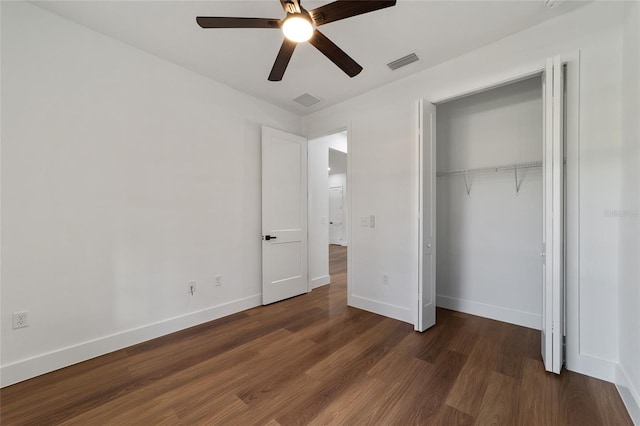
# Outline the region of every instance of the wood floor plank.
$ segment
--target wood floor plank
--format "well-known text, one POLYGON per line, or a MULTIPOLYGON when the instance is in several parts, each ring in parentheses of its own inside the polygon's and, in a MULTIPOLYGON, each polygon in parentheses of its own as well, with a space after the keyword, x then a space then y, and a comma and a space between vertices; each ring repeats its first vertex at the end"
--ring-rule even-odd
POLYGON ((359 423, 362 424, 374 424, 371 420, 376 418, 379 414, 379 405, 374 406, 370 405, 372 400, 381 401, 385 401, 385 395, 389 390, 389 385, 381 380, 365 375, 361 375, 354 381, 344 393, 343 397, 334 399, 331 403, 309 422, 310 425, 317 425, 340 424, 346 425, 359 423))
POLYGON ((546 372, 541 361, 537 361, 528 358, 523 361, 523 367, 522 380, 520 384, 520 397, 518 407, 518 419, 517 424, 534 426, 541 425, 557 425, 562 424, 559 419, 560 405, 561 404, 559 391, 560 385, 560 377, 546 372))
POLYGON ((386 417, 381 418, 381 424, 424 424, 432 421, 437 416, 449 393, 453 384, 466 361, 466 356, 456 352, 447 350, 441 353, 434 363, 429 363, 429 368, 425 370, 425 374, 416 373, 402 388, 402 395, 386 417))
POLYGON ((441 408, 437 416, 432 420, 434 421, 428 423, 429 425, 438 426, 470 426, 474 424, 475 420, 473 417, 454 408, 446 404, 444 404, 441 408))
POLYGON ((282 413, 290 407, 305 404, 308 399, 310 394, 317 394, 321 393, 324 386, 322 382, 310 377, 303 373, 289 380, 283 392, 271 395, 271 398, 258 400, 252 405, 251 410, 235 418, 231 424, 246 425, 262 425, 274 421, 278 424, 304 424, 302 416, 289 418, 289 423, 281 422, 282 413))
POLYGON ((414 361, 418 359, 406 351, 403 343, 410 338, 414 333, 411 333, 397 345, 393 348, 378 362, 368 370, 367 374, 390 384, 392 384, 407 376, 414 367, 414 361))
POLYGON ((522 375, 523 364, 525 355, 524 352, 524 348, 526 344, 523 340, 523 334, 521 329, 515 327, 507 331, 505 338, 502 343, 496 362, 496 371, 503 374, 519 379, 522 375))
POLYGON ((424 333, 413 332, 412 325, 346 306, 346 247, 330 246, 332 283, 304 295, 267 306, 258 307, 115 352, 8 387, 0 389, 0 424, 9 425, 229 425, 343 424, 348 425, 462 425, 477 424, 551 425, 592 424, 632 425, 614 385, 564 370, 560 376, 546 373, 540 360, 540 332, 471 315, 437 308, 437 325, 424 333))
POLYGON ((499 348, 494 340, 488 337, 477 337, 476 342, 468 357, 468 361, 462 369, 458 378, 455 382, 451 391, 446 401, 446 404, 475 418, 479 412, 486 389, 488 384, 488 380, 492 373, 499 353, 499 348))
POLYGON ((438 356, 446 349, 458 332, 463 327, 467 320, 453 315, 451 315, 451 311, 445 310, 441 310, 439 316, 441 321, 425 332, 425 336, 431 336, 430 340, 424 339, 424 344, 420 347, 415 356, 426 361, 434 363, 438 356))
POLYGON ((598 407, 598 412, 603 424, 610 425, 617 425, 632 424, 631 418, 618 394, 614 384, 610 383, 604 383, 600 380, 588 376, 589 390, 593 395, 598 407))
POLYGON ((515 378, 501 374, 497 372, 493 372, 489 378, 487 386, 481 405, 480 411, 476 418, 476 424, 481 425, 508 425, 515 424, 520 393, 519 384, 515 378))
POLYGON ((322 384, 320 392, 314 395, 310 395, 298 405, 288 407, 276 417, 276 420, 283 424, 295 423, 297 418, 304 423, 308 423, 335 400, 343 396, 353 381, 359 380, 372 366, 386 355, 392 346, 402 339, 403 335, 398 331, 407 330, 406 324, 402 324, 386 318, 378 327, 372 329, 344 347, 335 351, 342 353, 342 357, 337 358, 333 353, 324 361, 307 370, 306 374, 319 380, 322 384), (380 340, 375 339, 376 336, 383 336, 380 340))
POLYGON ((446 400, 446 404, 473 417, 477 415, 480 409, 485 392, 488 384, 487 381, 493 371, 488 368, 469 363, 463 367, 460 374, 446 400))
POLYGON ((236 396, 232 394, 224 394, 220 397, 216 398, 206 398, 197 404, 192 404, 191 408, 187 410, 182 410, 182 414, 179 417, 180 421, 186 425, 201 424, 230 424, 239 416, 249 412, 250 408, 236 396))
POLYGON ((459 329, 455 334, 450 340, 447 347, 449 349, 469 356, 472 351, 479 336, 476 334, 469 332, 464 329, 459 329))
POLYGON ((386 319, 378 323, 376 327, 370 329, 346 344, 338 348, 329 355, 309 369, 306 373, 312 377, 321 379, 325 379, 336 371, 350 368, 352 364, 354 368, 363 369, 362 358, 362 354, 372 350, 376 347, 384 346, 393 347, 407 334, 411 332, 410 326, 402 324, 390 319, 386 319))
POLYGON ((590 388, 588 377, 583 375, 575 375, 563 374, 561 377, 560 387, 559 391, 561 400, 559 417, 560 423, 567 424, 577 424, 587 426, 591 425, 595 426, 604 424, 599 412, 597 402, 590 388))

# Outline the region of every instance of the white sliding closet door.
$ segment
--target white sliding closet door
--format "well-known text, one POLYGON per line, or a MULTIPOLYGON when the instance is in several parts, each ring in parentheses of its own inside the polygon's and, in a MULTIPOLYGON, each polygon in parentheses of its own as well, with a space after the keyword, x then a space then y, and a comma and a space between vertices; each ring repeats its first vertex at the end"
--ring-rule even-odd
POLYGON ((436 106, 422 99, 419 104, 419 152, 420 163, 419 167, 420 173, 419 180, 420 184, 419 205, 419 239, 418 294, 417 312, 414 329, 421 332, 436 324, 436 243, 435 239, 436 233, 436 195, 435 191, 436 179, 436 106))
POLYGON ((559 374, 563 365, 564 323, 564 255, 563 229, 564 213, 563 209, 564 199, 563 189, 564 185, 564 73, 560 56, 547 60, 543 82, 544 122, 543 167, 543 242, 541 255, 543 264, 542 281, 542 355, 546 370, 559 374))

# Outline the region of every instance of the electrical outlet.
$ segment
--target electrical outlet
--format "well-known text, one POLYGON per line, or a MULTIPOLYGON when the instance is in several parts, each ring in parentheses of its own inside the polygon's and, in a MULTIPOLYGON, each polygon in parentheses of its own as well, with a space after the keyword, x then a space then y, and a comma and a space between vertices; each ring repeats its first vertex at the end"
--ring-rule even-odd
POLYGON ((217 287, 222 286, 222 277, 223 276, 219 275, 215 277, 215 286, 217 287))
POLYGON ((23 311, 19 312, 15 312, 12 314, 13 324, 13 329, 23 328, 28 326, 28 311, 23 311))
POLYGON ((369 217, 361 217, 360 220, 360 225, 366 227, 370 226, 369 223, 369 217))
POLYGON ((188 284, 187 288, 187 292, 191 294, 192 296, 195 294, 196 290, 196 281, 190 281, 188 284))
POLYGON ((386 286, 390 285, 389 284, 389 276, 385 274, 385 275, 382 276, 382 284, 386 286))

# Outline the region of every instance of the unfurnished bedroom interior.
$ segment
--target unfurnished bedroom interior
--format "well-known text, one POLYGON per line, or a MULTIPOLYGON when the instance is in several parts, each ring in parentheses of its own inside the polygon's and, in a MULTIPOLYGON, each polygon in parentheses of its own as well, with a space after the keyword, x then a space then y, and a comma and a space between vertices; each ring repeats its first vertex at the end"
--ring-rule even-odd
POLYGON ((81 425, 278 425, 301 424, 390 425, 640 425, 640 16, 640 1, 535 0, 503 1, 370 0, 48 1, 0 1, 0 423, 4 425, 76 424, 81 425))

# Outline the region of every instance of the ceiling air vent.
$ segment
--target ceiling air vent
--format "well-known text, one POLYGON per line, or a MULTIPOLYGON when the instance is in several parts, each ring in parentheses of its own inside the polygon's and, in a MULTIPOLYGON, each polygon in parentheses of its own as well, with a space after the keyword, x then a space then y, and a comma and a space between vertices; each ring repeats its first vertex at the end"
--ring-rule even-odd
POLYGON ((389 63, 387 65, 391 70, 395 70, 405 66, 409 64, 419 60, 419 59, 415 53, 411 53, 411 54, 405 56, 389 63))
POLYGON ((308 93, 304 93, 306 94, 301 95, 294 99, 292 100, 302 105, 307 108, 308 108, 321 102, 322 102, 322 99, 316 97, 308 93))

